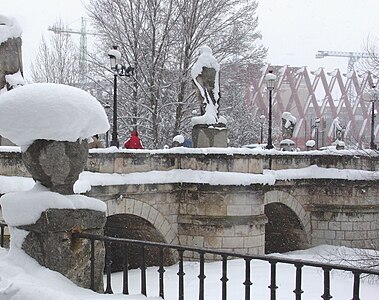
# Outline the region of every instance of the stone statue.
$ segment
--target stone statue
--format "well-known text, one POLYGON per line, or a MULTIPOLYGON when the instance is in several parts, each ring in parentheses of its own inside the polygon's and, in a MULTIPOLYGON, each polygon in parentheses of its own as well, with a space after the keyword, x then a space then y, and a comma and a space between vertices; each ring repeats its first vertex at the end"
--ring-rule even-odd
POLYGON ((22 73, 23 74, 21 45, 22 45, 21 35, 22 31, 15 19, 1 15, 0 16, 0 92, 3 92, 24 84, 22 73))
POLYGON ((333 136, 334 140, 336 140, 343 141, 344 131, 345 131, 343 126, 341 126, 340 122, 339 117, 337 117, 333 120, 332 124, 333 130, 333 136))
POLYGON ((219 116, 220 85, 219 78, 219 73, 220 67, 211 50, 208 46, 201 46, 199 52, 199 56, 192 69, 191 72, 192 79, 195 86, 200 103, 200 107, 201 117, 192 117, 193 124, 220 124, 218 123, 226 124, 226 119, 219 116))
POLYGON ((289 112, 283 112, 282 117, 282 138, 285 139, 292 139, 294 129, 297 122, 297 119, 289 112))

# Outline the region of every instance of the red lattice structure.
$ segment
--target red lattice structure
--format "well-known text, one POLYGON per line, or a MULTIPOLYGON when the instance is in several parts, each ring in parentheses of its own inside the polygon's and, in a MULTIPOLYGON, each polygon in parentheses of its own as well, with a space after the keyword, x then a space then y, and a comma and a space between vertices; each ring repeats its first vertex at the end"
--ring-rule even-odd
MULTIPOLYGON (((317 139, 319 147, 329 145, 336 139, 334 120, 338 117, 340 125, 344 128, 343 133, 343 139, 347 145, 354 145, 368 147, 371 134, 371 105, 369 91, 373 85, 378 85, 378 79, 370 73, 359 74, 353 71, 343 75, 337 68, 332 72, 325 72, 323 68, 310 72, 304 67, 274 66, 267 65, 262 68, 260 79, 252 80, 246 95, 246 100, 253 108, 257 108, 259 113, 268 117, 268 96, 264 78, 270 69, 277 77, 276 86, 273 92, 273 119, 280 120, 283 112, 289 112, 298 119, 294 131, 293 138, 298 148, 304 148, 306 140, 317 139), (315 120, 321 121, 319 126, 316 130, 315 120)), ((375 125, 375 137, 379 129, 378 125, 375 125)), ((278 139, 274 142, 278 144, 278 139)))

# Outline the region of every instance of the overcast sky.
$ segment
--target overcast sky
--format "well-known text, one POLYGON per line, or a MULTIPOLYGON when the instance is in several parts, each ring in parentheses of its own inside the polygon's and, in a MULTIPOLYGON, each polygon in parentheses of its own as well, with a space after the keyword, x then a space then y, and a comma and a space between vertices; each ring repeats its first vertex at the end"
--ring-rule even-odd
MULTIPOLYGON (((312 71, 323 65, 328 72, 338 67, 344 72, 347 67, 347 58, 330 57, 322 59, 314 59, 318 50, 347 51, 363 51, 365 42, 368 36, 379 38, 379 0, 259 0, 258 14, 259 18, 259 29, 263 36, 263 44, 269 48, 268 62, 279 65, 306 66, 312 71)), ((60 19, 74 29, 80 30, 80 18, 85 15, 85 10, 81 4, 81 0, 0 0, 0 13, 15 17, 23 29, 23 49, 24 67, 27 77, 30 64, 37 53, 42 34, 46 35, 53 34, 46 29, 60 19)))

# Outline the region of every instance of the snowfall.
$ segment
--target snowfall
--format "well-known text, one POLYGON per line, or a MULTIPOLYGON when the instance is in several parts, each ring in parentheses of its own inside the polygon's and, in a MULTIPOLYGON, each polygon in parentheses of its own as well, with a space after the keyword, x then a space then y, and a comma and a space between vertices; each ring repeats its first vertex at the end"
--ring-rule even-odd
MULTIPOLYGON (((226 184, 235 184, 248 185, 253 183, 274 184, 276 180, 299 178, 333 178, 378 180, 378 172, 350 170, 325 169, 314 166, 302 169, 274 171, 266 170, 261 174, 230 173, 187 170, 174 170, 166 172, 153 171, 144 173, 124 174, 99 174, 83 171, 74 187, 75 195, 65 196, 51 192, 30 178, 5 176, 0 176, 0 186, 2 213, 5 222, 11 226, 11 250, 0 248, 0 300, 27 300, 116 299, 146 299, 140 292, 139 281, 140 275, 138 270, 132 270, 130 277, 130 296, 121 295, 121 274, 113 273, 113 283, 114 295, 102 295, 76 286, 63 276, 39 265, 22 251, 21 246, 26 233, 13 226, 34 223, 46 208, 89 208, 105 211, 105 204, 98 200, 79 194, 90 190, 92 186, 100 185, 178 182, 199 182, 213 185, 226 184)), ((104 110, 95 98, 84 92, 72 87, 50 84, 31 84, 0 94, 0 134, 16 142, 18 147, 0 147, 0 151, 24 151, 36 139, 52 139, 63 141, 90 140, 93 134, 107 132, 109 125, 104 110)), ((254 299, 269 299, 269 266, 266 262, 252 261, 251 291, 254 299)), ((345 251, 344 257, 355 254, 353 249, 328 246, 319 247, 280 255, 297 259, 312 260, 327 260, 339 251, 345 251)), ((229 299, 243 299, 244 260, 230 260, 228 272, 229 281, 228 286, 229 299)), ((221 283, 221 268, 219 262, 206 263, 205 300, 220 299, 221 283)), ((294 267, 287 265, 278 265, 277 273, 278 299, 294 299, 294 267)), ((303 287, 305 299, 321 299, 323 283, 322 272, 316 269, 304 268, 303 287)), ((247 149, 236 148, 192 149, 179 147, 174 149, 151 150, 151 153, 165 152, 172 153, 224 153, 230 155, 235 154, 267 153, 277 150, 247 149)), ((348 273, 333 272, 331 292, 335 299, 350 299, 352 295, 352 278, 348 273)), ((185 299, 197 299, 199 265, 194 262, 186 262, 184 268, 185 274, 185 299)), ((177 279, 178 265, 167 267, 165 274, 165 299, 177 299, 177 279)), ((148 299, 158 299, 158 274, 156 266, 148 269, 148 299)), ((361 299, 376 299, 379 292, 379 285, 363 280, 361 287, 361 299)), ((93 150, 102 152, 133 151, 113 147, 105 149, 93 150)))

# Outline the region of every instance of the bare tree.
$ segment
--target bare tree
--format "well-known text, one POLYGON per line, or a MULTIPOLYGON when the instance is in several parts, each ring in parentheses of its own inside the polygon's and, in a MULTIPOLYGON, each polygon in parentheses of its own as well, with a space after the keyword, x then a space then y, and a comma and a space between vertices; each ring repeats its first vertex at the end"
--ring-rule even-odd
MULTIPOLYGON (((35 82, 42 82, 57 83, 71 85, 78 85, 79 81, 79 57, 78 50, 72 40, 70 35, 62 33, 60 34, 55 34, 51 36, 48 43, 43 36, 36 59, 31 65, 32 79, 35 82)), ((61 22, 56 25, 61 27, 61 22)))
POLYGON ((256 40, 261 37, 257 30, 256 0, 207 0, 91 0, 87 9, 98 32, 102 34, 103 56, 112 45, 119 45, 127 64, 135 66, 135 73, 132 80, 125 80, 120 87, 120 121, 126 129, 118 129, 123 133, 138 128, 145 143, 150 147, 156 148, 170 143, 174 134, 181 133, 189 134, 191 128, 190 124, 191 112, 195 107, 190 74, 190 70, 196 55, 196 51, 202 44, 208 44, 213 50, 220 62, 239 64, 244 64, 260 62, 266 56, 266 49, 256 45, 256 40))

